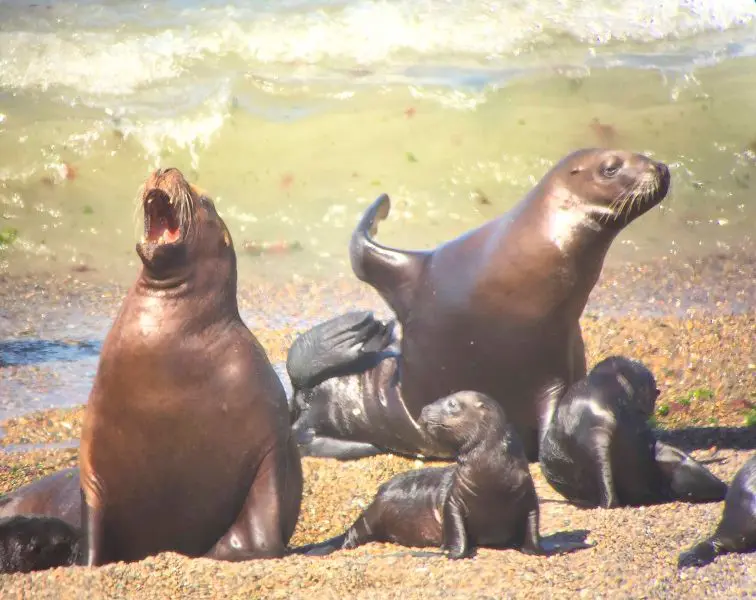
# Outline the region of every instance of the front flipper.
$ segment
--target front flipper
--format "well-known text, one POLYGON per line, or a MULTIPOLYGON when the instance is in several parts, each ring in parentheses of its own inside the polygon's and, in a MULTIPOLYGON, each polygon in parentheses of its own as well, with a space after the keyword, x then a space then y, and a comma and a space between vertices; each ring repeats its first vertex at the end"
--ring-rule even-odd
POLYGON ((103 516, 102 509, 92 507, 87 504, 84 491, 81 489, 81 508, 82 538, 82 547, 79 556, 79 564, 85 565, 91 567, 105 565, 110 559, 107 554, 103 532, 103 516))
POLYGON ((723 548, 716 542, 715 538, 710 538, 695 545, 691 548, 679 555, 677 567, 680 569, 690 567, 698 567, 706 565, 710 563, 720 554, 724 552, 723 548))
POLYGON ((672 499, 689 502, 712 502, 724 500, 727 492, 727 485, 716 477, 702 465, 680 450, 657 441, 655 445, 655 458, 662 477, 672 499))
POLYGON ((395 312, 402 323, 408 315, 410 304, 415 291, 417 280, 424 267, 426 259, 432 253, 417 251, 405 251, 386 247, 374 241, 371 236, 377 232, 377 222, 386 218, 390 210, 390 200, 387 194, 382 194, 366 211, 356 227, 350 242, 350 257, 353 270, 358 278, 374 287, 395 312))
POLYGON ((598 489, 598 506, 602 508, 613 508, 619 505, 619 500, 617 497, 612 470, 611 453, 611 436, 613 432, 602 429, 598 429, 594 431, 593 447, 593 452, 591 456, 593 463, 592 467, 595 471, 597 477, 598 489))
POLYGON ((269 452, 261 463, 241 511, 237 518, 230 528, 205 556, 216 560, 239 561, 262 558, 276 558, 283 557, 287 550, 287 545, 295 527, 301 503, 302 491, 302 474, 301 463, 292 438, 288 444, 280 445, 269 452))
POLYGON ((449 497, 446 501, 443 508, 442 549, 450 559, 459 559, 464 558, 470 554, 470 550, 468 540, 464 519, 461 508, 453 497, 449 497))
MULTIPOLYGON (((352 311, 319 324, 297 337, 288 352, 286 367, 294 390, 311 388, 335 375, 348 369, 356 371, 362 370, 360 364, 367 355, 381 352, 394 342, 394 320, 386 323, 376 320, 370 311, 352 311)), ((367 363, 363 368, 370 368, 367 363)))
POLYGON ((385 454, 385 451, 369 443, 345 440, 315 435, 309 430, 297 436, 301 456, 305 456, 321 458, 332 458, 340 460, 354 460, 367 457, 385 454))

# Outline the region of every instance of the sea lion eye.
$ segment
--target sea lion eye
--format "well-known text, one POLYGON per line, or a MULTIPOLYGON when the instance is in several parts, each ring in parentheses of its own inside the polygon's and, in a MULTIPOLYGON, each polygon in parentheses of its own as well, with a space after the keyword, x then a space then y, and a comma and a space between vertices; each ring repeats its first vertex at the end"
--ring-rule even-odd
POLYGON ((605 164, 600 167, 600 172, 603 177, 608 178, 612 178, 616 176, 620 169, 622 165, 622 161, 617 159, 613 159, 610 163, 605 164))

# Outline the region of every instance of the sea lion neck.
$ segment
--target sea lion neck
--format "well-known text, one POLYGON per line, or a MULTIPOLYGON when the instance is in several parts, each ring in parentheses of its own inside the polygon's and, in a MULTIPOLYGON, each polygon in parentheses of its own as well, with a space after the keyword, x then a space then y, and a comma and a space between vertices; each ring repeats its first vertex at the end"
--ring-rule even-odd
POLYGON ((143 267, 129 294, 129 300, 148 312, 156 309, 165 315, 175 311, 179 318, 189 323, 193 323, 201 327, 215 321, 239 318, 237 298, 237 281, 235 265, 231 273, 217 265, 213 265, 216 261, 200 261, 187 266, 169 277, 155 278, 147 267, 143 267))

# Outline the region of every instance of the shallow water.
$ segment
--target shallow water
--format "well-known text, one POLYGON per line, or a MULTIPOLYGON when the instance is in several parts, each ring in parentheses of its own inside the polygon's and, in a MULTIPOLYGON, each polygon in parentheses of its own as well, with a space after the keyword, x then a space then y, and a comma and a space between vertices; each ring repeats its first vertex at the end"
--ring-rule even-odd
POLYGON ((385 190, 395 202, 391 215, 380 231, 383 242, 410 247, 431 247, 485 221, 512 206, 560 157, 578 146, 614 146, 648 152, 672 166, 673 188, 665 202, 627 229, 613 248, 609 260, 639 260, 652 256, 728 250, 753 234, 756 134, 752 117, 756 101, 756 5, 750 0, 667 0, 651 3, 640 0, 448 1, 250 1, 233 3, 166 0, 145 4, 121 1, 77 2, 5 2, 0 5, 0 222, 0 269, 15 272, 95 269, 91 276, 129 282, 138 260, 132 248, 140 232, 133 199, 140 183, 155 166, 177 166, 215 198, 240 251, 239 273, 281 278, 326 276, 349 270, 346 247, 353 225, 369 201, 385 190), (243 246, 281 242, 294 251, 259 255, 243 246))

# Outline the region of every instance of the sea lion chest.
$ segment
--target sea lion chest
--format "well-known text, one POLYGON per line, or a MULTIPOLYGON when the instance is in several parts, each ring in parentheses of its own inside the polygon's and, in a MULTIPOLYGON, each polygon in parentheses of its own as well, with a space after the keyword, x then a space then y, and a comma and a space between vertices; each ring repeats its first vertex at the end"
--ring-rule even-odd
POLYGON ((261 459, 273 443, 272 434, 277 417, 276 400, 285 405, 282 388, 260 348, 240 321, 212 326, 197 333, 178 326, 180 321, 168 318, 156 328, 140 327, 139 318, 148 319, 137 311, 132 319, 126 310, 118 319, 106 341, 87 410, 81 450, 82 484, 88 504, 103 507, 103 530, 108 546, 118 549, 118 559, 135 559, 168 549, 191 555, 204 554, 225 533, 240 511, 261 459))

